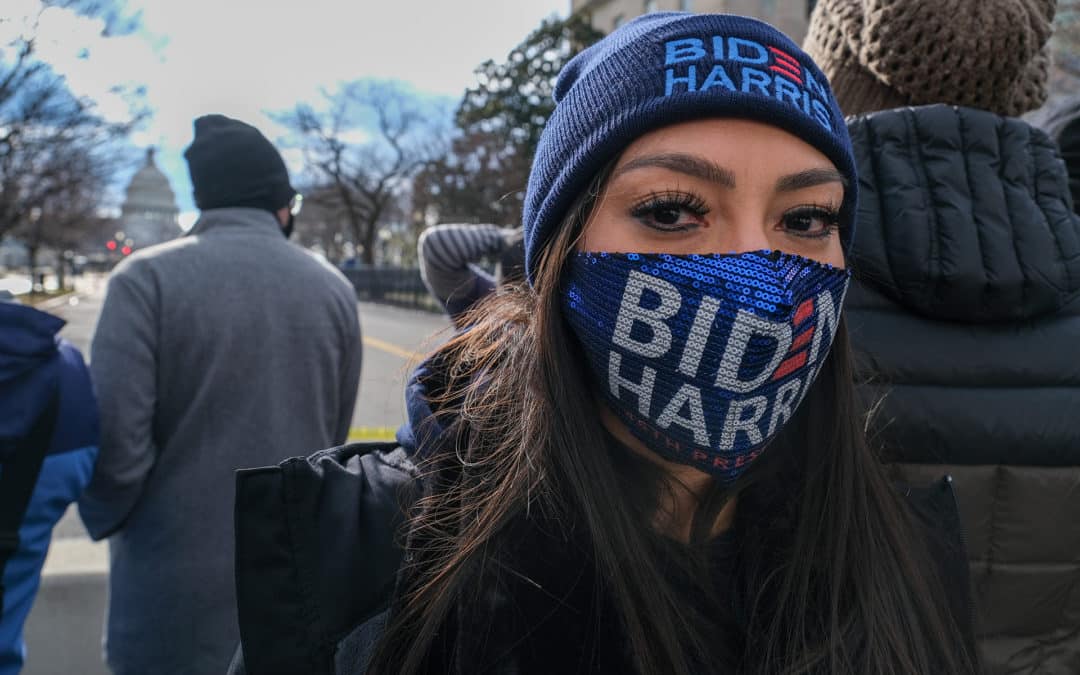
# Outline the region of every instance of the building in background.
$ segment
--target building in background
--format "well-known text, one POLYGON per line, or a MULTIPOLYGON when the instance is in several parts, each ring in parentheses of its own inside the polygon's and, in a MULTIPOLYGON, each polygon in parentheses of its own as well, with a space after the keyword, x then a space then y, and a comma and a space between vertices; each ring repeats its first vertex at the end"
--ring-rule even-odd
POLYGON ((730 13, 753 17, 766 21, 784 32, 800 45, 807 31, 809 15, 817 0, 571 0, 571 12, 589 12, 593 27, 608 34, 624 22, 643 14, 655 11, 684 11, 704 13, 730 13))
POLYGON ((156 165, 154 158, 154 148, 147 149, 145 162, 132 178, 127 188, 125 198, 117 224, 118 230, 124 233, 124 243, 133 248, 143 248, 176 238, 183 232, 178 223, 179 212, 174 193, 167 178, 156 165))

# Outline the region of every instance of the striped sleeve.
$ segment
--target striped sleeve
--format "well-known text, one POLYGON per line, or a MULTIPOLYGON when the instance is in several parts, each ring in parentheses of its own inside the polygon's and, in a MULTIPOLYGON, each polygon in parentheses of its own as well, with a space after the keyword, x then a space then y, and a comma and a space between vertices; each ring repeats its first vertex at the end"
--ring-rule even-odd
POLYGON ((473 263, 485 257, 497 256, 504 249, 506 240, 503 229, 492 225, 444 224, 431 227, 422 233, 418 242, 418 254, 422 277, 427 288, 453 316, 465 310, 494 287, 494 279, 473 263))

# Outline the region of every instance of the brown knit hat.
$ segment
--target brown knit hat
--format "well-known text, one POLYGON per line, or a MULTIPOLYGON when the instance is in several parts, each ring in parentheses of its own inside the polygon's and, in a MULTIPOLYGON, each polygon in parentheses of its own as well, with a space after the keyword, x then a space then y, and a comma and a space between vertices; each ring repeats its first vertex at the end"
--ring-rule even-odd
POLYGON ((983 109, 1007 116, 1016 116, 1039 107, 1045 101, 1049 57, 1047 44, 1056 7, 1056 0, 820 0, 812 15, 804 49, 826 74, 845 115, 905 106, 943 103, 983 109))

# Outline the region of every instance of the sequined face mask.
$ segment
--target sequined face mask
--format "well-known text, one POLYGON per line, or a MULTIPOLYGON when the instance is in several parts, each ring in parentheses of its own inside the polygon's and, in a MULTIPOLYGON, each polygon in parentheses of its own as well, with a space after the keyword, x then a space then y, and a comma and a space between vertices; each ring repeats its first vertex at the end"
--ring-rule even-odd
POLYGON ((723 483, 734 482, 789 420, 807 393, 831 346, 850 273, 803 257, 778 252, 760 251, 725 255, 697 255, 577 253, 570 260, 564 276, 563 303, 567 319, 583 347, 597 391, 637 438, 663 458, 707 471, 723 483))

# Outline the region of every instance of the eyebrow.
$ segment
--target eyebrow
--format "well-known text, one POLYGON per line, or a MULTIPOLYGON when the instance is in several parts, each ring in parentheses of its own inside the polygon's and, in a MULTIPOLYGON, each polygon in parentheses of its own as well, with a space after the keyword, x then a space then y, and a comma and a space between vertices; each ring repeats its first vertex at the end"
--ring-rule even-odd
POLYGON ((625 173, 639 169, 655 167, 667 169, 711 182, 730 188, 735 188, 735 176, 733 172, 708 160, 693 155, 681 153, 666 153, 635 158, 624 165, 614 174, 613 179, 625 173))
POLYGON ((828 168, 814 168, 781 177, 776 184, 776 192, 790 192, 831 183, 838 182, 847 188, 847 180, 843 175, 834 169, 828 168))
MULTIPOLYGON (((644 168, 663 168, 715 183, 724 187, 733 189, 737 186, 734 172, 711 161, 694 155, 682 153, 665 153, 635 158, 624 165, 614 174, 613 179, 625 173, 644 168)), ((815 168, 783 176, 776 181, 776 192, 790 192, 831 183, 840 182, 845 188, 848 182, 842 174, 832 168, 815 168)))

